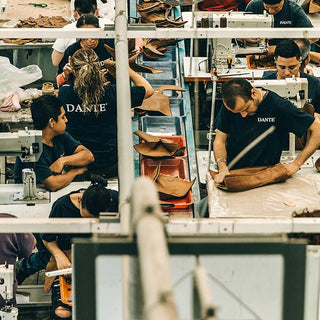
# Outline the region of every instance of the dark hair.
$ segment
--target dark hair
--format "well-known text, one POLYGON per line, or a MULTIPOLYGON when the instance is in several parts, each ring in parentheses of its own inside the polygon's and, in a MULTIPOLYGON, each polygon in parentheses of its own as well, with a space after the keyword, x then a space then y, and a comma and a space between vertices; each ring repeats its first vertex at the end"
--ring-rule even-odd
POLYGON ((84 14, 77 20, 76 27, 79 28, 85 25, 92 25, 96 27, 97 28, 99 28, 99 19, 92 14, 84 14))
POLYGON ((301 56, 300 50, 297 44, 291 39, 285 39, 287 40, 283 40, 277 45, 274 55, 276 60, 279 56, 285 58, 291 58, 296 57, 298 61, 299 60, 301 56))
POLYGON ((279 4, 282 0, 263 0, 263 3, 271 5, 279 4))
POLYGON ((91 180, 91 184, 86 190, 83 194, 81 202, 83 208, 88 210, 91 214, 98 217, 100 212, 106 212, 111 211, 114 206, 113 202, 117 199, 113 199, 110 192, 106 187, 107 181, 100 176, 96 175, 92 175, 91 180))
POLYGON ((248 100, 252 100, 251 93, 252 88, 253 88, 249 81, 246 80, 241 78, 235 78, 237 79, 232 79, 224 83, 222 87, 222 98, 225 104, 231 109, 235 108, 236 97, 242 97, 246 103, 248 100))
POLYGON ((76 10, 79 15, 80 16, 84 14, 93 14, 96 12, 97 8, 97 4, 96 0, 75 0, 74 5, 74 10, 76 10))
POLYGON ((311 48, 311 45, 308 39, 304 38, 300 38, 302 39, 296 39, 294 40, 295 42, 298 46, 299 47, 302 60, 303 61, 304 61, 309 57, 311 48))
POLYGON ((56 97, 52 95, 43 95, 33 101, 31 105, 31 113, 33 121, 34 129, 39 130, 43 130, 48 124, 50 118, 52 118, 56 121, 58 121, 58 117, 61 113, 61 108, 63 105, 62 101, 56 97))

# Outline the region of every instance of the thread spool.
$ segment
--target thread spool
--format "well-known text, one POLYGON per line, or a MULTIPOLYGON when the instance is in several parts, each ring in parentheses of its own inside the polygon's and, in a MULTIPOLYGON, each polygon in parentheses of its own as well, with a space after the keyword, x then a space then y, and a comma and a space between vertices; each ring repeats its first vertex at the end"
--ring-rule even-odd
POLYGON ((53 83, 49 82, 45 82, 44 84, 43 82, 42 89, 42 94, 45 95, 54 95, 55 93, 55 91, 53 83))

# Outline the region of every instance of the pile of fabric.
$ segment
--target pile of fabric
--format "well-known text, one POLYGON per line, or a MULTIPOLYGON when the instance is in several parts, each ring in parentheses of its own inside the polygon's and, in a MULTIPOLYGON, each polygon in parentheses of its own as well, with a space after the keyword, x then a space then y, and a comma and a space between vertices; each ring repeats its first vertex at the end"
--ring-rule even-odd
POLYGON ((171 10, 174 6, 178 4, 178 2, 167 0, 143 0, 142 2, 137 4, 137 10, 141 17, 141 22, 146 23, 155 23, 157 27, 164 27, 171 28, 176 27, 181 28, 187 21, 182 21, 181 17, 175 18, 170 17, 171 10))
MULTIPOLYGON (((39 15, 39 17, 37 18, 30 17, 26 19, 25 19, 16 25, 15 28, 61 28, 70 23, 70 21, 68 21, 61 16, 51 16, 53 17, 39 15)), ((2 39, 5 43, 22 44, 31 42, 33 43, 37 42, 41 42, 41 39, 25 39, 21 38, 17 39, 12 39, 4 38, 6 39, 2 39)))

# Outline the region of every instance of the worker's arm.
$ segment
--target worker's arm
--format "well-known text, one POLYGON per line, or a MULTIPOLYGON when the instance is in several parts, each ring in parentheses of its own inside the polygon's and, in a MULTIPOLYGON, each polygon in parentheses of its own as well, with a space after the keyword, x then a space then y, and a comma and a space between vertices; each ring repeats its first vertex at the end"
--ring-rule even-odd
POLYGON ((222 182, 224 178, 229 172, 227 165, 227 155, 226 146, 227 134, 217 129, 215 139, 213 145, 213 149, 216 162, 219 170, 219 174, 215 176, 215 182, 220 183, 222 182))
POLYGON ((290 163, 285 165, 289 175, 296 173, 299 169, 310 156, 317 150, 320 145, 320 120, 316 118, 309 128, 308 130, 312 132, 305 146, 297 156, 294 161, 290 163))
POLYGON ((86 167, 81 167, 77 168, 74 168, 65 173, 56 175, 52 175, 45 179, 40 182, 49 190, 53 192, 63 188, 71 183, 76 176, 84 173, 87 169, 86 167))
POLYGON ((53 50, 51 56, 53 66, 58 67, 60 62, 61 62, 62 58, 63 58, 64 52, 60 52, 54 49, 53 50))
POLYGON ((58 158, 55 162, 50 165, 50 170, 55 174, 60 174, 65 166, 73 166, 82 167, 94 161, 94 157, 92 153, 87 148, 82 145, 79 145, 75 150, 73 154, 71 155, 66 156, 58 158))
MULTIPOLYGON (((144 87, 145 89, 145 94, 144 99, 145 99, 151 96, 154 92, 153 88, 147 80, 139 74, 131 69, 130 67, 129 70, 129 74, 130 78, 136 87, 137 86, 144 87)), ((116 62, 112 60, 106 59, 108 60, 104 60, 104 65, 112 75, 115 71, 116 62)))
POLYGON ((60 269, 64 269, 69 268, 71 267, 71 263, 67 257, 64 253, 58 246, 56 241, 46 242, 48 241, 42 240, 45 246, 55 259, 56 260, 57 268, 60 269))

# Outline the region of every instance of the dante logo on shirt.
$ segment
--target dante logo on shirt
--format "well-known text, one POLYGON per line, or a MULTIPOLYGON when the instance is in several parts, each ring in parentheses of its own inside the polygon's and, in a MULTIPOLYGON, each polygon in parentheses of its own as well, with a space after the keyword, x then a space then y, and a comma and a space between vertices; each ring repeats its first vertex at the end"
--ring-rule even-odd
POLYGON ((258 122, 269 123, 274 123, 276 119, 275 117, 269 117, 261 118, 263 117, 258 117, 257 120, 258 122))
POLYGON ((292 25, 292 21, 288 21, 284 20, 286 21, 280 21, 279 24, 282 25, 292 25))
POLYGON ((102 103, 104 104, 99 104, 92 107, 91 111, 89 107, 83 107, 83 106, 79 104, 75 105, 71 104, 66 104, 67 113, 68 112, 103 112, 107 110, 107 103, 102 103))

